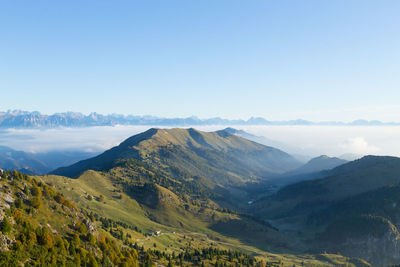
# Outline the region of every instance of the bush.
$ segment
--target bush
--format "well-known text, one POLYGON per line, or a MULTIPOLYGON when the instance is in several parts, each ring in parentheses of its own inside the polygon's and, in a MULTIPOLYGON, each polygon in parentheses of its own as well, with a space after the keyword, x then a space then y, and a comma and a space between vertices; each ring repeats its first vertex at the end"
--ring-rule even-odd
POLYGON ((1 223, 0 224, 0 230, 1 230, 3 234, 7 234, 11 232, 12 226, 7 217, 4 217, 1 223))
POLYGON ((42 192, 39 186, 38 186, 34 184, 32 188, 31 189, 31 194, 34 196, 40 197, 42 196, 42 192))
POLYGON ((32 207, 36 208, 36 209, 40 207, 42 203, 40 198, 37 196, 36 196, 32 198, 30 202, 32 206, 32 207))
POLYGON ((64 204, 65 200, 65 199, 61 194, 57 194, 54 198, 55 201, 60 204, 64 204))
POLYGON ((44 231, 41 237, 40 238, 40 244, 46 247, 47 248, 51 248, 53 245, 53 238, 51 233, 47 231, 44 231))
POLYGON ((16 222, 21 223, 23 221, 23 217, 22 213, 19 209, 15 209, 14 213, 13 214, 13 218, 14 218, 16 222))

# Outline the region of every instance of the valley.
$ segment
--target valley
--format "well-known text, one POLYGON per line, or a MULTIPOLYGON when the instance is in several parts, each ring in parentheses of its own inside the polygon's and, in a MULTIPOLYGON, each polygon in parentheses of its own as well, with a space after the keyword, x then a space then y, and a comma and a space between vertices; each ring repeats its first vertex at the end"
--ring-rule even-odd
MULTIPOLYGON (((303 165, 294 157, 278 149, 262 145, 225 131, 205 132, 194 129, 152 129, 129 138, 119 145, 99 155, 53 171, 49 174, 30 177, 45 189, 51 188, 73 203, 81 213, 123 247, 134 247, 139 253, 138 261, 149 252, 152 261, 160 264, 194 266, 200 263, 188 255, 211 247, 221 251, 237 251, 252 258, 253 263, 235 263, 249 266, 354 266, 389 265, 397 262, 397 241, 398 237, 396 210, 398 202, 396 192, 399 183, 400 159, 393 157, 379 157, 369 156, 352 162, 324 156, 313 159, 303 165), (182 263, 165 261, 183 253, 189 253, 182 263), (388 204, 388 195, 393 198, 388 204)), ((57 215, 50 220, 45 219, 51 230, 60 226, 55 217, 65 215, 57 215)), ((201 263, 207 266, 217 264, 218 259, 203 259, 201 263)))

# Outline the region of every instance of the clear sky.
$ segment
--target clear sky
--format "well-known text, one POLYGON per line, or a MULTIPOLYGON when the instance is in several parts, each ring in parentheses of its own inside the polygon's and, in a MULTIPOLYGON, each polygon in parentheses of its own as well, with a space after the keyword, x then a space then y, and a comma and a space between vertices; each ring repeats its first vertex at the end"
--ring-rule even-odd
POLYGON ((301 118, 315 120, 328 120, 379 119, 385 121, 400 121, 400 1, 335 0, 283 1, 206 0, 114 1, 89 0, 81 1, 26 1, 0 1, 0 110, 19 109, 49 113, 69 111, 150 115, 169 117, 182 117, 194 115, 201 117, 247 118, 251 116, 261 116, 272 120, 301 118))

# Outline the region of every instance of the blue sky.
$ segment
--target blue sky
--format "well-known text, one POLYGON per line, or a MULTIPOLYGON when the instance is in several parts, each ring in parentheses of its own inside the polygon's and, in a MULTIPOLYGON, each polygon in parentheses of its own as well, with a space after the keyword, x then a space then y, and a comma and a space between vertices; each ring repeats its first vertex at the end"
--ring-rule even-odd
POLYGON ((296 1, 243 1, 229 0, 167 1, 30 1, 0 1, 0 110, 19 109, 49 113, 69 111, 112 113, 182 117, 194 115, 201 117, 247 118, 253 116, 261 116, 271 120, 303 118, 320 121, 327 120, 379 119, 386 121, 400 121, 397 115, 400 111, 400 1, 296 1))

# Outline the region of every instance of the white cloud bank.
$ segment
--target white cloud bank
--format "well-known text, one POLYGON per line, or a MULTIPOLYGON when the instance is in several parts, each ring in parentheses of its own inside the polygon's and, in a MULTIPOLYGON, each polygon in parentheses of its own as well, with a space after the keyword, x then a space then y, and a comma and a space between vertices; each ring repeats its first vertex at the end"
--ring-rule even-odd
MULTIPOLYGON (((294 153, 300 153, 311 156, 315 156, 325 154, 332 156, 338 156, 348 153, 364 155, 368 154, 400 156, 400 126, 377 126, 373 127, 357 126, 231 126, 259 136, 264 136, 268 138, 287 145, 296 151, 287 151, 294 153)), ((39 130, 25 130, 19 129, 0 131, 0 145, 4 145, 16 149, 25 151, 36 152, 55 150, 76 149, 96 152, 105 150, 117 145, 125 139, 131 136, 144 131, 150 128, 149 126, 117 126, 111 127, 67 128, 61 129, 39 130)), ((219 130, 225 128, 222 126, 200 126, 198 130, 210 131, 219 130)))
POLYGON ((350 138, 345 141, 341 146, 344 150, 348 151, 351 153, 362 155, 371 154, 376 154, 380 152, 380 150, 378 147, 370 145, 367 142, 363 137, 357 137, 353 138, 350 138))

